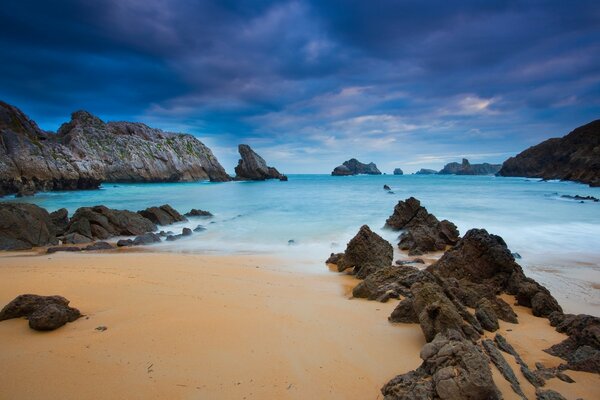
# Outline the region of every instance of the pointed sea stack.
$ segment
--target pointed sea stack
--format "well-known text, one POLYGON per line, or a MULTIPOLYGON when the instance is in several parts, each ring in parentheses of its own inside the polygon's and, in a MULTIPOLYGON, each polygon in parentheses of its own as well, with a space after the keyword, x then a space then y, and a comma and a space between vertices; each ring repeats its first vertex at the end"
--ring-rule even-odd
POLYGON ((240 144, 238 148, 241 158, 235 168, 236 175, 235 180, 257 180, 278 179, 282 181, 286 181, 288 180, 287 176, 280 173, 276 168, 267 166, 266 162, 262 157, 252 150, 250 146, 246 144, 240 144))

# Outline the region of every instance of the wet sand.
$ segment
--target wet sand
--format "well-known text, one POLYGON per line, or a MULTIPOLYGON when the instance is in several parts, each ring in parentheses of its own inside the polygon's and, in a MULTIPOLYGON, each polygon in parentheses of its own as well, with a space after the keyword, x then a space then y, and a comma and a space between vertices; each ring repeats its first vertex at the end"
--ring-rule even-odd
MULTIPOLYGON (((78 254, 28 255, 24 253, 5 253, 0 255, 0 304, 4 305, 20 293, 62 294, 87 316, 52 332, 40 333, 29 329, 24 319, 0 322, 0 399, 243 399, 290 398, 377 399, 383 384, 396 375, 419 367, 419 352, 425 340, 417 324, 390 324, 386 319, 398 302, 379 303, 349 298, 351 289, 358 282, 350 276, 335 273, 312 274, 286 269, 279 260, 261 256, 221 256, 117 251, 103 254, 78 254), (99 326, 107 326, 107 331, 95 330, 99 326)), ((529 309, 516 307, 521 323, 517 325, 503 323, 500 331, 533 368, 536 360, 548 366, 557 365, 562 361, 540 350, 566 338, 551 328, 547 320, 532 316, 529 309)), ((578 382, 570 385, 554 379, 546 385, 571 398, 591 398, 600 383, 600 377, 591 374, 567 371, 578 382)), ((506 355, 529 398, 534 390, 524 379, 510 356, 506 355)), ((494 377, 507 398, 512 398, 512 392, 495 370, 494 377)))

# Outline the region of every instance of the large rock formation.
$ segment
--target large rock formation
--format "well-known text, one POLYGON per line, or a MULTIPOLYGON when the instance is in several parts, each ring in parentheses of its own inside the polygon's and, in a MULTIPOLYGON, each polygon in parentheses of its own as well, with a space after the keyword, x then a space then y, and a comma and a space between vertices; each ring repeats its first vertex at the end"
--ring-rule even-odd
POLYGON ((437 174, 437 171, 432 169, 421 169, 414 174, 419 175, 430 175, 437 174))
POLYGON ((386 221, 385 227, 394 230, 404 230, 400 237, 399 248, 403 250, 408 250, 410 254, 420 254, 424 252, 439 250, 444 250, 447 245, 455 245, 459 238, 459 232, 454 224, 446 220, 440 221, 433 215, 429 213, 425 207, 421 206, 420 201, 412 197, 400 202, 395 206, 393 214, 386 221))
POLYGON ((23 250, 38 246, 53 245, 58 244, 57 233, 57 229, 50 214, 44 209, 32 204, 12 203, 0 203, 0 250, 23 250))
POLYGON ((72 114, 71 121, 62 125, 57 134, 45 132, 16 107, 0 101, 0 194, 19 193, 27 196, 41 190, 64 190, 97 188, 102 181, 139 182, 188 181, 207 179, 214 181, 225 181, 230 179, 210 150, 196 138, 190 135, 164 132, 141 123, 119 122, 104 122, 86 111, 79 111, 72 114))
POLYGON ((366 164, 362 163, 356 159, 352 158, 341 165, 337 167, 332 171, 331 175, 335 176, 354 175, 362 174, 375 175, 381 175, 381 173, 377 168, 376 164, 372 163, 366 164))
POLYGON ((251 148, 249 145, 244 144, 240 144, 238 148, 241 158, 235 168, 236 176, 236 180, 257 180, 278 179, 283 181, 287 181, 287 176, 280 173, 276 168, 267 166, 265 160, 255 152, 251 148))
POLYGON ((462 163, 453 162, 446 164, 444 168, 438 172, 439 174, 446 175, 450 174, 461 175, 495 175, 500 170, 501 166, 500 164, 491 164, 487 163, 477 164, 470 164, 468 160, 463 158, 462 163))
POLYGON ((403 175, 403 170, 400 168, 395 168, 393 172, 393 175, 403 175))
POLYGON ((144 210, 137 212, 141 215, 155 224, 160 225, 169 225, 176 222, 180 222, 187 221, 187 219, 169 205, 166 204, 159 207, 150 207, 144 210))
POLYGON ((600 120, 595 120, 574 130, 564 137, 549 139, 535 146, 531 147, 517 155, 506 160, 498 174, 505 176, 516 176, 549 179, 571 180, 588 184, 592 186, 600 186, 600 120))
POLYGON ((367 225, 363 225, 358 232, 347 244, 346 251, 342 254, 336 255, 332 255, 328 261, 337 265, 339 272, 353 267, 356 274, 361 277, 365 277, 369 273, 380 268, 386 267, 391 265, 393 260, 393 249, 390 243, 377 234, 373 232, 367 225))
POLYGON ((66 229, 66 234, 77 234, 90 239, 90 241, 94 239, 103 240, 116 236, 134 236, 139 235, 156 230, 156 226, 152 221, 137 213, 125 210, 118 210, 110 209, 104 206, 96 206, 94 207, 83 207, 76 210, 66 229))

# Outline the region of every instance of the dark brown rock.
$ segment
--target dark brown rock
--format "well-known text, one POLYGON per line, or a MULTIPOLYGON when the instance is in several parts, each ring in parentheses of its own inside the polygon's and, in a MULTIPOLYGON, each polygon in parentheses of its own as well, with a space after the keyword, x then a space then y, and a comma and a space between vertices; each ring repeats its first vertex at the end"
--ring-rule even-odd
POLYGON ((80 311, 69 306, 69 302, 66 298, 59 296, 42 296, 30 294, 26 294, 18 296, 0 311, 0 321, 15 318, 27 317, 31 328, 37 330, 53 330, 65 324, 65 323, 74 321, 81 316, 80 311))
POLYGON ((59 246, 57 247, 51 247, 47 249, 46 253, 48 254, 52 254, 58 252, 78 252, 82 250, 82 248, 75 246, 59 246))
POLYGON ((34 247, 59 244, 56 235, 56 228, 49 213, 44 209, 32 204, 18 203, 0 203, 0 250, 22 250, 34 247))
POLYGON ((343 269, 353 267, 357 273, 362 267, 369 266, 376 268, 380 268, 391 265, 393 260, 393 249, 391 245, 379 235, 373 232, 367 225, 363 225, 355 236, 347 245, 344 255, 343 269))
POLYGON ((185 216, 188 217, 212 217, 213 215, 211 212, 203 210, 197 209, 191 209, 189 212, 185 213, 185 216))
POLYGON ((562 342, 553 346, 546 350, 550 354, 567 360, 569 369, 600 373, 600 318, 583 314, 578 315, 566 314, 562 318, 558 318, 556 314, 552 314, 552 319, 556 326, 557 331, 568 335, 569 337, 562 342))
POLYGON ((62 237, 62 242, 65 244, 76 244, 89 243, 91 239, 78 233, 69 233, 62 237))
POLYGON ((141 245, 147 245, 161 242, 160 236, 157 234, 150 232, 138 236, 133 240, 132 245, 136 246, 141 245))
POLYGON ((68 213, 68 209, 62 208, 50 213, 51 220, 54 225, 56 229, 57 235, 61 235, 64 233, 69 222, 68 213))
POLYGON ((286 176, 282 174, 274 168, 267 165, 264 159, 251 149, 250 145, 240 144, 238 148, 241 158, 235 168, 236 176, 236 180, 257 180, 278 179, 284 181, 288 180, 286 176))
POLYGON ((178 222, 186 221, 187 219, 169 205, 167 204, 158 207, 150 207, 144 210, 137 212, 141 215, 151 221, 155 224, 160 225, 169 225, 173 223, 178 222))
POLYGON ((519 176, 536 178, 570 180, 585 183, 591 186, 600 186, 600 120, 595 120, 574 130, 562 138, 552 138, 532 147, 505 161, 498 175, 504 176, 519 176))
POLYGON ((82 249, 88 251, 109 250, 114 249, 113 245, 107 242, 101 241, 100 241, 89 245, 82 249))
POLYGON ((390 322, 403 323, 418 323, 419 321, 418 317, 415 313, 413 306, 413 301, 412 297, 408 297, 399 302, 399 303, 391 314, 388 319, 390 322))
POLYGON ((490 359, 498 369, 502 375, 510 384, 513 391, 523 399, 527 400, 527 398, 523 392, 519 382, 514 372, 501 353, 495 345, 493 341, 489 339, 484 339, 486 340, 482 340, 482 345, 488 355, 490 359))
POLYGON ((484 298, 479 302, 475 312, 475 316, 483 328, 488 331, 493 332, 499 329, 499 325, 497 316, 489 300, 484 298))
MULTIPOLYGON (((353 296, 359 298, 366 298, 370 300, 375 300, 386 301, 390 298, 399 298, 400 295, 405 296, 411 296, 410 288, 414 283, 428 281, 433 282, 434 278, 428 273, 409 266, 394 266, 391 265, 378 268, 366 276, 364 280, 357 285, 353 290, 353 296)), ((362 267, 361 272, 366 269, 362 267)))
POLYGON ((139 235, 156 230, 156 225, 146 218, 137 213, 125 210, 118 210, 110 209, 104 206, 96 206, 94 207, 83 207, 78 209, 74 214, 67 228, 67 234, 72 233, 77 233, 92 239, 104 240, 114 236, 132 236, 139 235))

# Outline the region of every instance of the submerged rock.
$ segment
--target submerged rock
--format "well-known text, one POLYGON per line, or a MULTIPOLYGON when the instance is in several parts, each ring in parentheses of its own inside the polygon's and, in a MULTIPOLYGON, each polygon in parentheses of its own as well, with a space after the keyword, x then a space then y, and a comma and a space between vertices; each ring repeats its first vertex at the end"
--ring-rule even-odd
POLYGON ((30 249, 34 247, 59 244, 56 236, 57 230, 50 214, 44 209, 33 204, 17 203, 0 203, 0 250, 19 250, 30 249))
POLYGON ((255 152, 251 148, 249 145, 244 144, 240 144, 238 148, 241 158, 235 168, 236 176, 236 180, 257 180, 278 179, 283 181, 287 181, 287 177, 279 172, 276 168, 267 166, 265 160, 255 152))
POLYGON ((372 163, 366 164, 362 163, 356 159, 352 158, 341 165, 337 167, 332 171, 331 175, 335 176, 346 175, 356 175, 360 174, 377 175, 381 175, 381 173, 377 168, 376 164, 372 163))
POLYGON ((160 243, 161 239, 159 235, 155 233, 149 232, 138 236, 133 240, 132 245, 147 245, 155 243, 160 243))
POLYGON ((60 296, 42 296, 31 294, 24 294, 17 297, 3 308, 0 312, 0 321, 15 318, 28 317, 30 328, 37 330, 53 330, 58 328, 69 322, 73 322, 81 316, 79 310, 68 306, 70 301, 65 298, 60 296))

